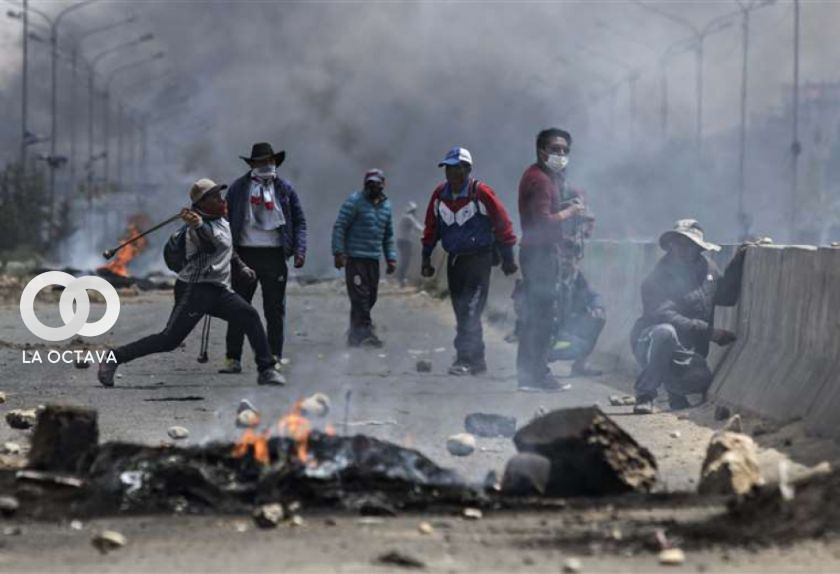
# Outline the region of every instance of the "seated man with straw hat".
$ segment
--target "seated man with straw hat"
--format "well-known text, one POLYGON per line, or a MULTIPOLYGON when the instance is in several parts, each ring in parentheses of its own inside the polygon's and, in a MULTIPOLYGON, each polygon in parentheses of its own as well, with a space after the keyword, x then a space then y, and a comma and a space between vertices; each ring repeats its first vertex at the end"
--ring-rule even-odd
POLYGON ((650 414, 655 412, 653 402, 660 386, 664 386, 668 394, 670 407, 674 410, 691 407, 686 395, 699 393, 704 396, 712 381, 712 374, 706 362, 711 341, 723 347, 735 341, 735 333, 714 327, 714 306, 732 306, 738 302, 746 246, 740 247, 722 276, 717 266, 704 252, 721 250, 718 245, 705 241, 703 229, 695 219, 678 220, 674 228, 662 234, 658 242, 665 252, 641 287, 643 313, 631 331, 631 343, 634 354, 642 370, 635 383, 636 397, 635 414, 650 414))
POLYGON ((244 266, 238 258, 234 257, 229 224, 225 218, 227 208, 222 192, 227 186, 217 184, 209 179, 200 179, 193 184, 190 190, 191 207, 181 210, 181 218, 188 227, 186 234, 186 262, 179 272, 174 291, 175 303, 165 328, 160 332, 113 349, 117 363, 102 362, 99 367, 98 380, 103 386, 112 387, 118 365, 151 354, 175 350, 205 315, 218 317, 244 330, 253 348, 258 370, 257 382, 261 385, 283 384, 282 376, 274 369, 275 360, 271 353, 266 335, 257 311, 240 296, 231 290, 231 268, 253 281, 255 277, 252 270, 244 266))

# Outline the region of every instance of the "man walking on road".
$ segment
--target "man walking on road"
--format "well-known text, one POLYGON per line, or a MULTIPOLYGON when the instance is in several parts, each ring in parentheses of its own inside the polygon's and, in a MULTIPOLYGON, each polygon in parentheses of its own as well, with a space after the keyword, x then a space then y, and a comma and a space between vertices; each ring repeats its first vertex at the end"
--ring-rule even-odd
POLYGON ((487 301, 491 271, 496 253, 501 257, 501 269, 507 276, 517 272, 513 250, 516 240, 511 221, 505 208, 490 186, 471 177, 473 162, 469 151, 461 147, 453 147, 438 165, 445 168, 446 181, 438 185, 431 197, 426 211, 421 272, 426 278, 435 274, 430 260, 434 248, 439 240, 447 254, 447 276, 449 291, 457 323, 455 340, 456 358, 448 373, 454 375, 481 374, 487 371, 481 317, 487 301))
POLYGON ((401 287, 405 286, 407 277, 413 257, 415 243, 422 234, 424 228, 422 223, 416 218, 415 214, 418 206, 415 202, 411 201, 408 205, 397 226, 397 248, 399 253, 397 275, 401 287))
POLYGON ((346 284, 351 304, 350 323, 347 339, 349 346, 381 347, 384 343, 376 336, 371 316, 371 311, 377 300, 380 275, 380 255, 384 253, 386 261, 386 273, 391 274, 396 270, 397 259, 390 201, 384 193, 385 181, 384 171, 377 169, 371 169, 365 173, 363 190, 352 194, 342 205, 333 229, 332 248, 336 270, 345 268, 346 284))
POLYGON ((185 238, 185 264, 179 272, 174 291, 175 303, 165 330, 112 350, 118 363, 100 363, 98 379, 103 386, 112 387, 117 366, 150 354, 171 351, 177 348, 193 329, 205 314, 221 318, 246 333, 253 349, 258 369, 258 385, 277 385, 285 382, 274 368, 275 360, 271 354, 268 341, 257 311, 240 296, 231 290, 231 268, 245 282, 256 280, 256 274, 240 261, 233 251, 230 227, 225 217, 226 205, 221 193, 227 187, 206 179, 201 179, 194 183, 190 191, 191 208, 182 210, 181 217, 188 227, 185 238))
POLYGON ((677 220, 674 229, 663 233, 658 242, 666 253, 643 283, 641 289, 643 312, 631 331, 631 343, 634 354, 643 370, 635 382, 636 396, 635 414, 649 414, 655 412, 653 402, 661 385, 667 390, 671 409, 676 410, 690 407, 686 394, 705 394, 712 381, 712 374, 706 362, 711 341, 725 347, 736 340, 735 333, 714 327, 714 306, 734 306, 739 299, 746 245, 739 248, 722 277, 714 262, 704 255, 704 251, 719 251, 720 247, 705 240, 703 230, 695 219, 677 220))
POLYGON ((555 315, 552 311, 556 299, 560 267, 559 252, 564 238, 581 241, 581 233, 576 232, 581 222, 578 218, 585 210, 582 199, 577 193, 567 193, 564 174, 568 161, 572 138, 566 130, 550 128, 539 133, 536 139, 537 161, 524 172, 519 185, 519 212, 523 232, 520 251, 523 279, 522 287, 523 311, 517 358, 517 372, 519 388, 523 390, 555 390, 561 386, 548 368, 549 352, 552 338, 555 315))
MULTIPOLYGON (((258 283, 262 287, 263 309, 271 351, 280 369, 284 345, 286 290, 288 275, 287 260, 293 256, 295 269, 303 267, 306 254, 306 221, 298 195, 291 184, 277 175, 277 168, 285 158, 285 151, 275 153, 269 143, 257 143, 252 146, 251 157, 241 157, 252 168, 232 184, 228 196, 230 227, 235 251, 243 261, 256 272, 257 282, 244 283, 234 276, 233 289, 247 301, 252 302, 258 283)), ((226 365, 218 372, 232 374, 240 373, 244 331, 238 326, 230 323, 226 338, 226 365)))

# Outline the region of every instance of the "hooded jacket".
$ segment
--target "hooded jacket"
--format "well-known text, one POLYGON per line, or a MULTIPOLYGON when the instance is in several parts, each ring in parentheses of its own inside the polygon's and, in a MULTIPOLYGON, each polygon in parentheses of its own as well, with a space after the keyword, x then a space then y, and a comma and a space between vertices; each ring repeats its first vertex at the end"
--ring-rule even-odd
POLYGON ((333 254, 341 253, 353 258, 370 259, 378 260, 383 252, 387 261, 397 261, 392 218, 392 210, 390 201, 384 194, 377 204, 373 202, 365 191, 359 191, 350 195, 342 205, 333 228, 332 241, 333 254))

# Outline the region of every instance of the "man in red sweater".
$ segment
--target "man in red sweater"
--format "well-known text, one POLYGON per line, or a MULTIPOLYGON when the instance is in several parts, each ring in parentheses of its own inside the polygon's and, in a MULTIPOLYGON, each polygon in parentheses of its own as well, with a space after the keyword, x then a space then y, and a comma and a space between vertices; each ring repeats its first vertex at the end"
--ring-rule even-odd
POLYGON ((563 238, 581 241, 584 234, 580 229, 585 225, 583 201, 579 194, 567 188, 564 175, 573 138, 566 130, 550 128, 539 133, 536 140, 537 162, 526 169, 520 181, 518 204, 523 233, 520 245, 520 262, 522 266, 524 294, 522 331, 519 338, 517 369, 519 388, 523 390, 554 390, 560 386, 548 367, 548 356, 556 310, 554 305, 559 274, 559 251, 563 238))
POLYGON ((509 276, 517 271, 513 250, 516 240, 511 221, 504 206, 490 187, 470 176, 473 164, 470 152, 463 147, 453 147, 438 165, 445 168, 446 182, 439 184, 433 192, 426 211, 421 272, 426 277, 433 276, 435 271, 431 264, 431 254, 439 239, 448 256, 447 263, 448 286, 457 324, 455 341, 456 359, 449 371, 452 375, 481 374, 487 370, 481 318, 487 300, 491 270, 494 263, 494 252, 500 256, 502 271, 509 276))

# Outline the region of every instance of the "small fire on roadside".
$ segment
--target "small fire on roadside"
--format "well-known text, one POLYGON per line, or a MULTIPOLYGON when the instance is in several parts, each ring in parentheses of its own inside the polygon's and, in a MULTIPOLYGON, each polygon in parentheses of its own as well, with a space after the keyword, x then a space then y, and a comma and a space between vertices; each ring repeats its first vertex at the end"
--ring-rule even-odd
MULTIPOLYGON (((312 424, 302 413, 302 401, 298 400, 294 404, 291 411, 279 419, 276 424, 264 431, 258 432, 252 429, 246 429, 234 447, 232 455, 237 458, 242 458, 252 451, 254 460, 266 466, 270 462, 268 441, 274 429, 279 436, 291 438, 295 445, 295 458, 304 464, 315 464, 308 450, 309 439, 312 429, 312 424)), ((332 425, 327 424, 324 430, 325 435, 336 436, 336 431, 332 425)))
MULTIPOLYGON (((130 276, 128 269, 128 264, 147 247, 147 241, 145 238, 141 238, 136 241, 128 245, 116 252, 113 259, 96 269, 99 272, 104 272, 126 278, 130 276)), ((141 233, 141 227, 148 218, 142 214, 130 216, 127 229, 120 239, 120 243, 127 241, 141 233)))

